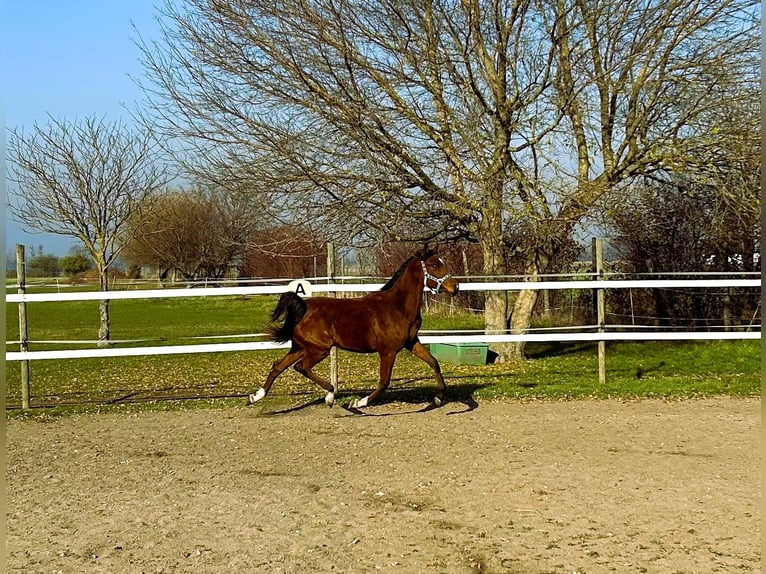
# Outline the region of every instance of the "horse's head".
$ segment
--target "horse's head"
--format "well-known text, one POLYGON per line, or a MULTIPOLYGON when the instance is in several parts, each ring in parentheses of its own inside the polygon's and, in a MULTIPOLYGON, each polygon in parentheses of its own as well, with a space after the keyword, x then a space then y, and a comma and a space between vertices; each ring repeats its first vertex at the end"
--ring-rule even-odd
POLYGON ((444 261, 435 254, 429 253, 426 258, 420 259, 424 275, 424 286, 429 289, 435 294, 441 292, 445 292, 454 297, 458 292, 459 288, 459 283, 451 274, 444 261))

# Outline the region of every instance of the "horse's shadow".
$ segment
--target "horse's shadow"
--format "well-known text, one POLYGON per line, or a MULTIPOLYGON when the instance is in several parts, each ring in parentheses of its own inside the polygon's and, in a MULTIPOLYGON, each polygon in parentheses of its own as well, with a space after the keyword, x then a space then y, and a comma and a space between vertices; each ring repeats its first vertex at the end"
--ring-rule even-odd
MULTIPOLYGON (((411 389, 395 389, 387 391, 384 396, 372 406, 373 409, 393 403, 403 403, 415 406, 427 402, 426 406, 420 406, 412 410, 403 410, 395 412, 372 412, 366 409, 358 409, 350 406, 353 401, 348 399, 359 396, 360 392, 358 390, 346 392, 340 391, 336 394, 336 406, 353 415, 373 417, 381 417, 411 415, 419 414, 443 408, 452 404, 459 403, 465 406, 463 410, 446 412, 447 415, 465 414, 478 408, 479 404, 473 397, 474 392, 487 385, 474 383, 464 383, 449 386, 447 390, 447 404, 438 408, 431 399, 432 390, 423 388, 411 389)), ((324 406, 324 398, 317 398, 307 402, 277 410, 261 413, 260 416, 276 416, 293 414, 317 406, 324 406)))
POLYGON ((258 416, 270 417, 273 416, 286 415, 304 410, 314 406, 324 404, 324 398, 319 398, 310 401, 289 407, 273 411, 261 412, 258 416))

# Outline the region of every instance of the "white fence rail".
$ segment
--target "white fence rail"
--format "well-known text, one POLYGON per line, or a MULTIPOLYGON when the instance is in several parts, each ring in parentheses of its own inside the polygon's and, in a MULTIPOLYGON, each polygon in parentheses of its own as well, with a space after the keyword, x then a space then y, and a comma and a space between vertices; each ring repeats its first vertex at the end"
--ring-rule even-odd
MULTIPOLYGON (((425 343, 458 343, 479 342, 488 343, 525 341, 530 342, 552 341, 565 342, 595 341, 761 339, 760 326, 754 326, 759 331, 677 331, 667 332, 615 331, 627 327, 623 325, 605 325, 604 331, 585 333, 559 332, 515 334, 474 334, 422 335, 421 340, 425 343)), ((707 279, 582 280, 542 281, 461 282, 460 291, 583 289, 587 290, 602 289, 692 288, 708 289, 717 288, 753 288, 761 286, 761 279, 707 279)), ((250 296, 282 293, 288 290, 287 284, 263 286, 141 290, 21 294, 6 294, 6 303, 35 303, 72 301, 224 296, 250 296)), ((18 361, 182 354, 260 350, 286 348, 290 344, 278 344, 267 341, 252 341, 239 343, 194 344, 187 345, 10 352, 6 352, 6 361, 18 361)), ((312 285, 312 293, 361 293, 379 290, 383 284, 316 283, 312 285)))
MULTIPOLYGON (((585 280, 539 281, 460 282, 460 291, 489 291, 493 290, 510 291, 531 290, 598 289, 608 289, 689 288, 716 288, 761 287, 761 279, 651 279, 649 280, 585 280)), ((243 296, 273 294, 279 294, 289 290, 288 285, 280 285, 183 289, 172 288, 149 290, 142 289, 118 291, 84 291, 63 293, 13 294, 6 294, 6 302, 13 303, 28 302, 83 301, 193 297, 218 296, 243 296)), ((379 290, 384 283, 353 284, 349 283, 317 283, 311 285, 313 293, 370 292, 379 290)))

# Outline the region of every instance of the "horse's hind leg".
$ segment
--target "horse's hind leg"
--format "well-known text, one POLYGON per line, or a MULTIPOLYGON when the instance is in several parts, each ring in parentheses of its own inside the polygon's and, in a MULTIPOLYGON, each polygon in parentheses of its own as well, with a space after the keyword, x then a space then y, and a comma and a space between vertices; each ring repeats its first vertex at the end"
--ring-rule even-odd
POLYGON ((438 361, 420 341, 416 339, 411 345, 407 347, 414 355, 429 365, 433 369, 437 384, 437 393, 434 399, 434 404, 438 407, 443 405, 445 401, 446 387, 438 361))
POLYGON ((305 350, 299 347, 293 345, 288 354, 281 359, 274 362, 263 386, 255 393, 249 395, 249 404, 253 404, 266 396, 275 380, 281 373, 303 357, 305 356, 305 350))
POLYGON ((317 384, 326 391, 325 401, 328 406, 332 407, 334 404, 336 390, 331 383, 312 372, 313 367, 326 358, 329 354, 329 349, 326 350, 323 349, 307 351, 305 356, 294 365, 295 370, 312 381, 317 384))
POLYGON ((389 386, 393 368, 397 353, 380 353, 380 377, 378 386, 370 395, 354 401, 350 406, 355 409, 367 407, 389 386))

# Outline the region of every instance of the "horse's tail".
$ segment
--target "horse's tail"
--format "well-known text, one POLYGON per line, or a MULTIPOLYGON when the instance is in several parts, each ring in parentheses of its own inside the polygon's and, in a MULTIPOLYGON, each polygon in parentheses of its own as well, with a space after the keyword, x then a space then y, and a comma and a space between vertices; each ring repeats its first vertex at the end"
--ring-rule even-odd
POLYGON ((271 315, 271 320, 274 324, 284 316, 284 322, 281 326, 275 325, 271 325, 268 330, 272 340, 279 343, 284 343, 291 339, 295 328, 305 314, 307 308, 307 304, 302 298, 292 291, 288 291, 281 295, 277 305, 271 315))

